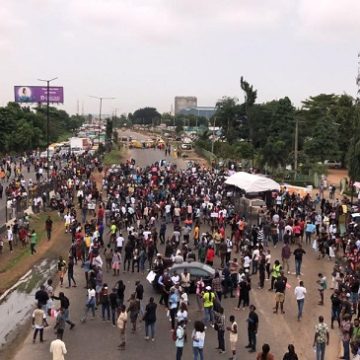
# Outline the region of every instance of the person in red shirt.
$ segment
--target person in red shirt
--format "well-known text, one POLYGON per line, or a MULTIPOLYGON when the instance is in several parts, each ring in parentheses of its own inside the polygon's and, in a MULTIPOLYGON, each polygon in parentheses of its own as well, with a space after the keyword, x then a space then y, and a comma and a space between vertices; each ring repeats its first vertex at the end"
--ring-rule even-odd
POLYGON ((298 244, 300 243, 301 229, 301 228, 297 221, 295 221, 295 223, 293 227, 293 232, 295 240, 295 243, 298 244))
POLYGON ((19 239, 21 242, 23 247, 26 247, 26 242, 28 234, 27 230, 25 229, 27 228, 21 227, 19 231, 19 239))
POLYGON ((214 256, 215 258, 215 252, 213 247, 209 247, 206 254, 206 264, 210 266, 213 266, 214 256))
POLYGON ((98 211, 97 215, 98 219, 99 222, 103 222, 104 217, 104 213, 105 213, 103 208, 102 205, 100 205, 98 211))

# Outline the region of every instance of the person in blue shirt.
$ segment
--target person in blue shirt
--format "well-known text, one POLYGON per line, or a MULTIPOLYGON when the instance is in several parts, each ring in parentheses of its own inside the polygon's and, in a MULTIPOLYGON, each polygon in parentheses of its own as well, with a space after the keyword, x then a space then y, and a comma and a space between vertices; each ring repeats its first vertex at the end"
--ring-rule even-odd
POLYGON ((171 288, 170 292, 171 292, 169 297, 168 304, 169 311, 171 320, 171 327, 173 331, 175 328, 175 320, 179 302, 179 296, 175 288, 171 288))
POLYGON ((316 229, 316 225, 309 221, 308 221, 305 228, 305 232, 306 238, 305 236, 306 242, 306 244, 310 244, 311 242, 311 237, 314 232, 315 234, 316 229))

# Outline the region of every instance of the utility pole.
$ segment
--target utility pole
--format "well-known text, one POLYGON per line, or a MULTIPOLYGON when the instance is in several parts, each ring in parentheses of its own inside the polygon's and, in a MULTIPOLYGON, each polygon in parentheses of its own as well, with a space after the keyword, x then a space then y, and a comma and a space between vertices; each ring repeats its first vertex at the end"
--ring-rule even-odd
POLYGON ((298 118, 295 114, 295 136, 294 153, 294 178, 295 180, 297 175, 298 161, 298 118))
POLYGON ((215 131, 216 117, 214 116, 213 130, 212 133, 212 148, 211 152, 214 154, 214 149, 215 135, 215 131))
POLYGON ((49 145, 50 145, 49 132, 50 127, 49 122, 49 116, 50 96, 50 82, 54 81, 55 80, 59 78, 57 77, 54 78, 49 80, 39 79, 37 80, 39 81, 46 82, 47 84, 47 102, 46 100, 47 106, 47 113, 46 111, 47 119, 47 178, 49 181, 50 176, 50 172, 49 145))
MULTIPOLYGON (((360 106, 360 97, 359 99, 360 91, 360 53, 358 53, 358 73, 356 79, 356 84, 358 88, 357 91, 355 103, 355 106, 358 107, 360 106)), ((351 179, 350 177, 351 193, 351 201, 350 199, 351 205, 353 204, 354 192, 354 187, 353 182, 358 179, 351 179)), ((353 150, 355 153, 356 144, 355 140, 354 142, 353 140, 353 150)))
POLYGON ((113 100, 116 98, 114 97, 103 97, 89 96, 92 98, 98 99, 99 101, 99 121, 98 138, 98 143, 100 146, 101 125, 102 107, 102 105, 103 100, 113 100))

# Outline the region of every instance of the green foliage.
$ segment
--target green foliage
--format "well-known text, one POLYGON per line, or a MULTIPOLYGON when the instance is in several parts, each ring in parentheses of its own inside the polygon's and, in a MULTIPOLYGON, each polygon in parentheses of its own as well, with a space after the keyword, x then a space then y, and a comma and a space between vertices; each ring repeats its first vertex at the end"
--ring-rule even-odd
MULTIPOLYGON (((21 107, 18 103, 11 102, 5 107, 0 107, 0 150, 2 153, 13 152, 21 152, 34 149, 38 147, 42 148, 47 146, 47 136, 46 129, 47 127, 46 106, 40 106, 31 111, 29 107, 21 107)), ((49 137, 50 143, 57 141, 65 136, 67 137, 86 120, 81 116, 69 116, 65 111, 50 107, 49 113, 50 119, 50 128, 49 137)))
POLYGON ((350 178, 353 182, 356 181, 360 181, 360 109, 358 107, 355 113, 354 121, 353 126, 354 124, 354 129, 353 134, 351 138, 350 144, 348 145, 347 160, 348 169, 350 178))
POLYGON ((156 125, 160 124, 161 115, 160 114, 156 109, 157 108, 148 107, 144 107, 146 108, 141 108, 135 111, 133 115, 132 116, 132 122, 136 124, 147 125, 156 125))
POLYGON ((175 129, 175 131, 178 135, 179 134, 183 131, 183 126, 180 124, 178 124, 175 129))
POLYGON ((120 163, 123 156, 123 148, 117 148, 119 149, 114 149, 109 152, 105 154, 103 163, 105 164, 103 165, 109 166, 114 164, 118 164, 120 163))

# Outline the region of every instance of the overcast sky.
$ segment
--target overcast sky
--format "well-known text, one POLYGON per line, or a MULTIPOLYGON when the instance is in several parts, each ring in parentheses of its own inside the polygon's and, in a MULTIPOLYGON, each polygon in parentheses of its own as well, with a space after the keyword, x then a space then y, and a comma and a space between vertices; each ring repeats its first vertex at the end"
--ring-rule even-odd
POLYGON ((114 96, 116 100, 104 101, 103 112, 112 113, 116 107, 118 113, 131 112, 140 107, 155 106, 162 112, 169 111, 176 95, 197 96, 199 105, 212 105, 224 95, 244 98, 238 83, 241 75, 257 89, 259 103, 288 95, 297 107, 305 97, 323 92, 354 95, 356 91, 357 55, 360 50, 360 0, 132 0, 1 0, 0 13, 0 106, 13 99, 13 85, 41 85, 36 78, 60 77, 53 85, 64 85, 65 103, 62 108, 72 113, 77 111, 77 99, 86 112, 98 112, 98 102, 88 96, 114 96))

